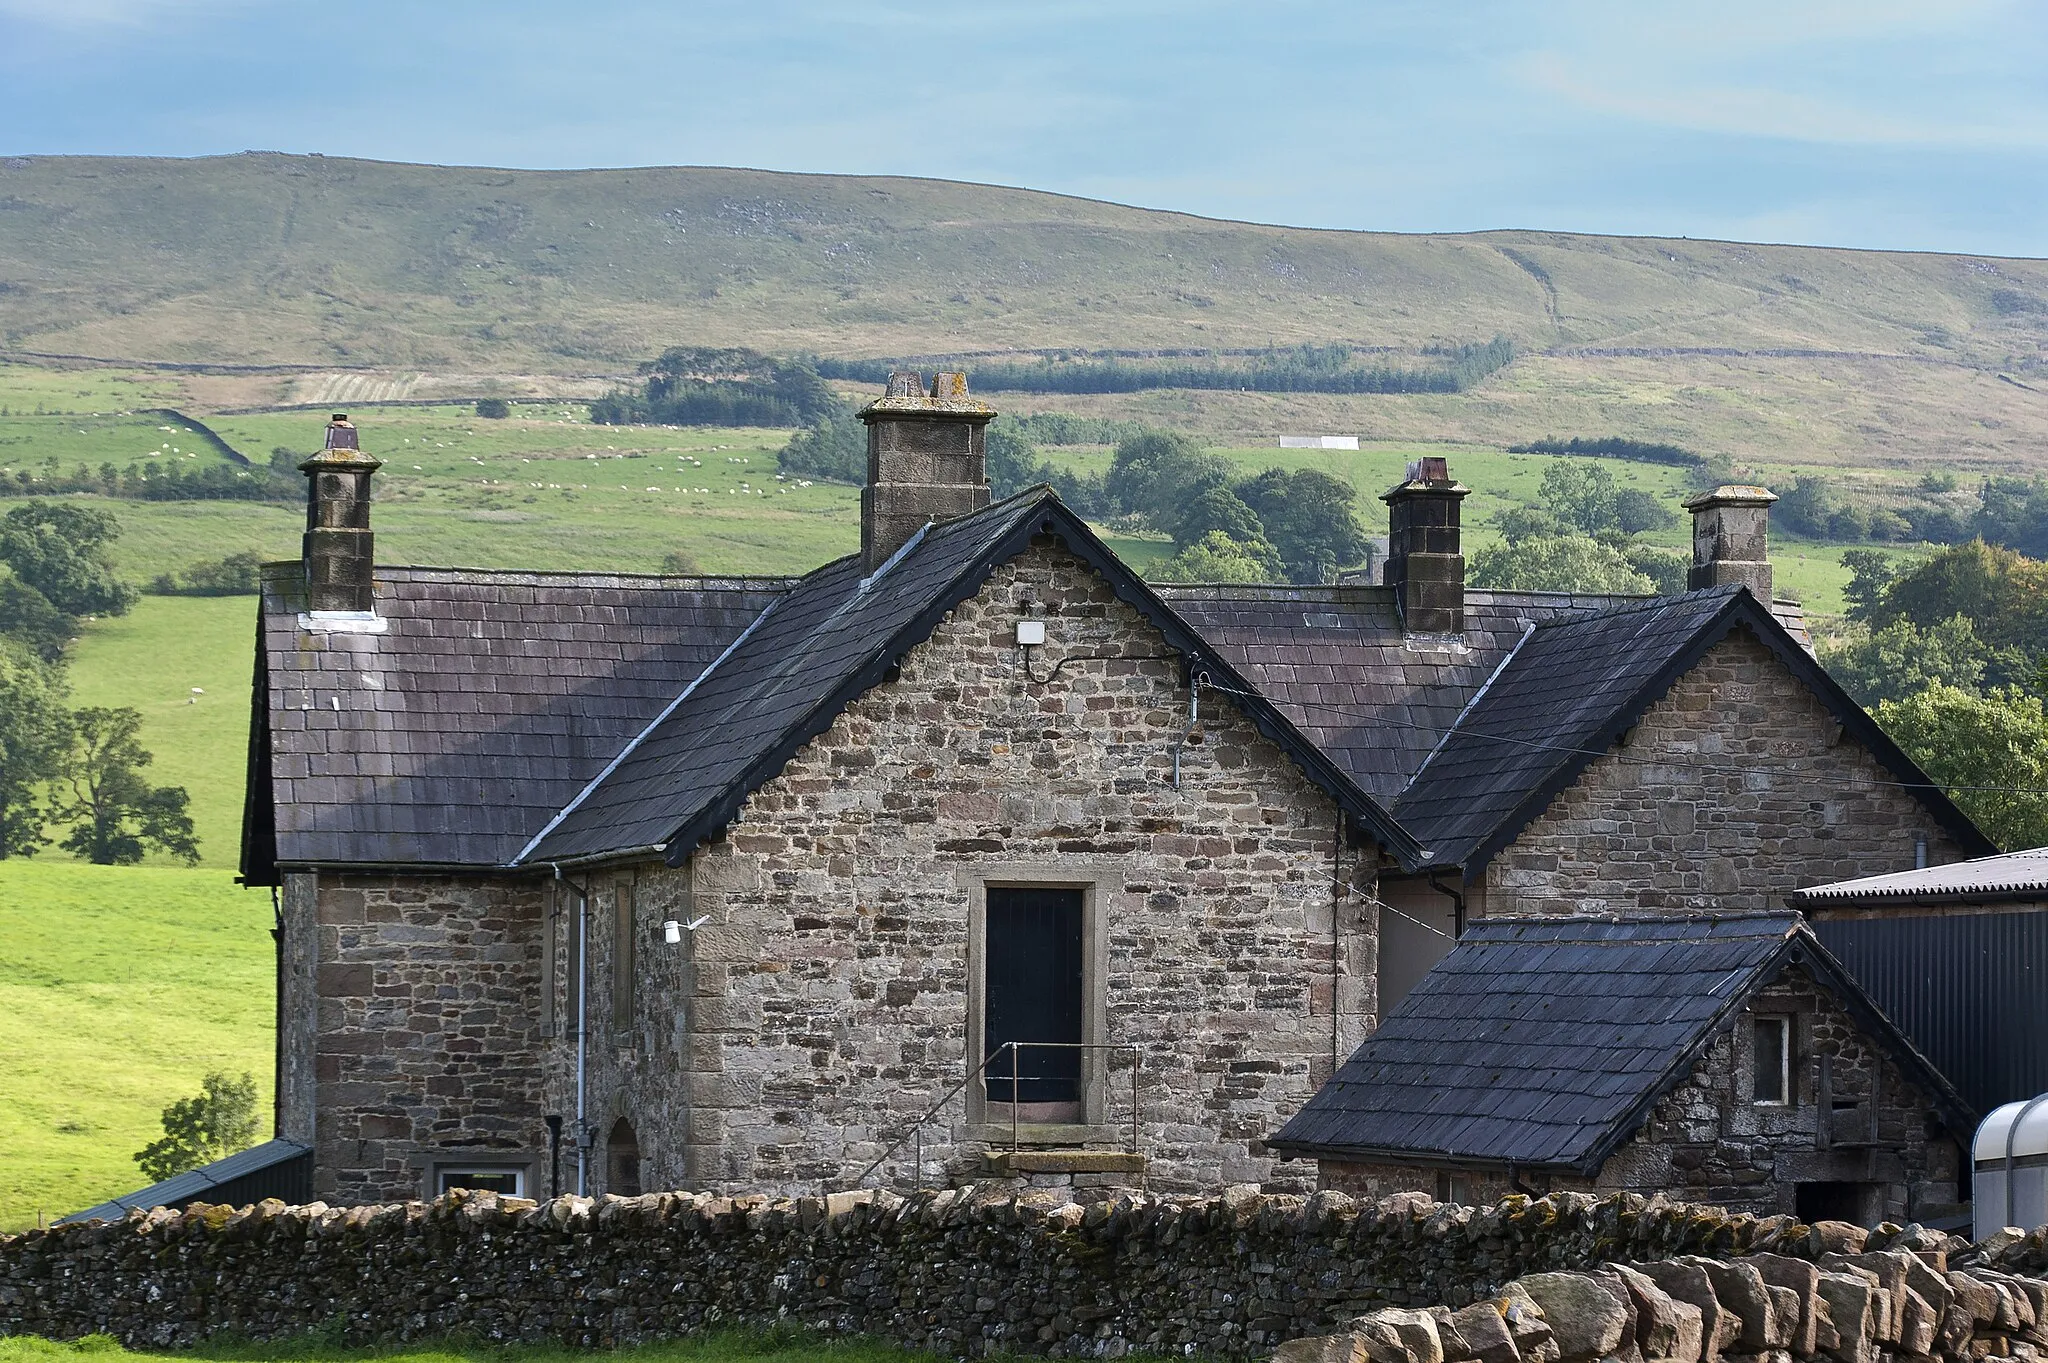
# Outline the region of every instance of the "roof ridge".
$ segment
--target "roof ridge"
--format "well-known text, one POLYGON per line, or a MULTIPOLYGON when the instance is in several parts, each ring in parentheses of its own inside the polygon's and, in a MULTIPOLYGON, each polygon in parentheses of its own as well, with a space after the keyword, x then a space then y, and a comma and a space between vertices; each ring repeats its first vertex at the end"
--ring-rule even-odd
POLYGON ((1660 595, 1559 615, 1537 622, 1537 628, 1543 629, 1613 618, 1633 613, 1666 609, 1678 604, 1700 601, 1715 597, 1732 598, 1736 593, 1747 590, 1743 584, 1719 584, 1712 587, 1696 589, 1670 596, 1660 595))

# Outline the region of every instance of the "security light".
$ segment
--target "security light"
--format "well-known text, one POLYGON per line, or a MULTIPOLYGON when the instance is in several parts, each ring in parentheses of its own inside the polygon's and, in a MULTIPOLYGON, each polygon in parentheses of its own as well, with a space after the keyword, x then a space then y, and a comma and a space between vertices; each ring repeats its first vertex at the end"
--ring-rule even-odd
POLYGON ((661 924, 665 942, 672 945, 680 943, 684 932, 688 931, 693 932, 709 921, 709 915, 703 915, 687 923, 672 919, 666 920, 661 924))

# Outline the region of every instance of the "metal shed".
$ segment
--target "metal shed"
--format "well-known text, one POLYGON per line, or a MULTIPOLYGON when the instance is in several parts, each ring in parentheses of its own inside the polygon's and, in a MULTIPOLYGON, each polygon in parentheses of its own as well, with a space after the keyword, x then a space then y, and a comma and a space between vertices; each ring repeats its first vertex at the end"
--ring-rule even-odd
POLYGON ((311 1201, 312 1148, 292 1141, 275 1139, 63 1218, 61 1223, 91 1220, 117 1220, 132 1210, 168 1206, 180 1209, 199 1202, 240 1206, 273 1197, 294 1205, 311 1201))

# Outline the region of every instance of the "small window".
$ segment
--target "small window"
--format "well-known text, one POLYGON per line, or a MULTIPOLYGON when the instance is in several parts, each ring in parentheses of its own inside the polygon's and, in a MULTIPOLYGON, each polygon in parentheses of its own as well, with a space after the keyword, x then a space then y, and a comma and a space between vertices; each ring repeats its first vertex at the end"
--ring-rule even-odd
POLYGON ((446 1167, 437 1170, 437 1193, 444 1194, 459 1189, 491 1192, 508 1196, 524 1196, 524 1171, 520 1168, 480 1166, 446 1167))
POLYGON ((1753 1101, 1758 1104, 1785 1105, 1789 1103, 1791 1070, 1790 1057, 1790 1019, 1783 1017, 1758 1017, 1753 1022, 1754 1057, 1753 1101))
POLYGON ((617 1196, 640 1196, 642 1191, 640 1154, 636 1133, 626 1118, 620 1118, 609 1133, 607 1147, 609 1177, 607 1191, 617 1196))
POLYGON ((620 881, 615 889, 615 916, 613 950, 613 1002, 612 1021, 614 1033, 622 1038, 630 1034, 634 1025, 637 961, 635 921, 634 887, 630 881, 620 881))

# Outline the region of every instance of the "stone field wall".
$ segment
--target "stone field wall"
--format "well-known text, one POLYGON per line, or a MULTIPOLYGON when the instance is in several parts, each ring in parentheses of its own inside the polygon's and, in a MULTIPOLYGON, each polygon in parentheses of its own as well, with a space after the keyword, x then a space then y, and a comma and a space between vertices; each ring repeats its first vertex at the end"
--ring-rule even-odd
MULTIPOLYGON (((1411 1193, 1364 1205, 1339 1194, 1266 1195, 1244 1186, 1212 1198, 1128 1196, 1083 1207, 1052 1192, 861 1192, 795 1200, 679 1194, 534 1203, 480 1194, 358 1208, 200 1207, 0 1236, 0 1331, 68 1338, 103 1331, 133 1346, 172 1347, 224 1332, 262 1340, 327 1327, 357 1342, 450 1336, 605 1345, 678 1335, 709 1326, 787 1322, 832 1333, 861 1333, 961 1357, 996 1352, 1115 1356, 1136 1350, 1255 1358, 1300 1337, 1326 1333, 1376 1307, 1482 1303, 1503 1284, 1533 1274, 1624 1262, 1768 1252, 1788 1263, 1872 1247, 1961 1245, 1915 1228, 1865 1233, 1834 1222, 1816 1227, 1621 1194, 1601 1199, 1571 1192, 1478 1208, 1443 1205, 1411 1193)), ((1772 1363, 1788 1363, 1787 1351, 1760 1338, 1744 1351, 1772 1363)), ((1888 1363, 1899 1347, 1878 1343, 1891 1354, 1843 1355, 1844 1363, 1888 1363)))
POLYGON ((2048 1228, 2024 1238, 2008 1231, 1976 1247, 1935 1234, 1906 1232, 1884 1239, 1889 1248, 1871 1250, 1861 1231, 1839 1223, 1821 1223, 1833 1247, 1811 1260, 1773 1252, 1718 1258, 1696 1256, 1529 1275, 1461 1308, 1382 1309, 1357 1318, 1335 1333, 1287 1342, 1276 1352, 1275 1363, 1811 1363, 1973 1363, 1988 1359, 2033 1360, 2048 1348, 2048 1280, 2015 1272, 2040 1259, 2048 1228))

